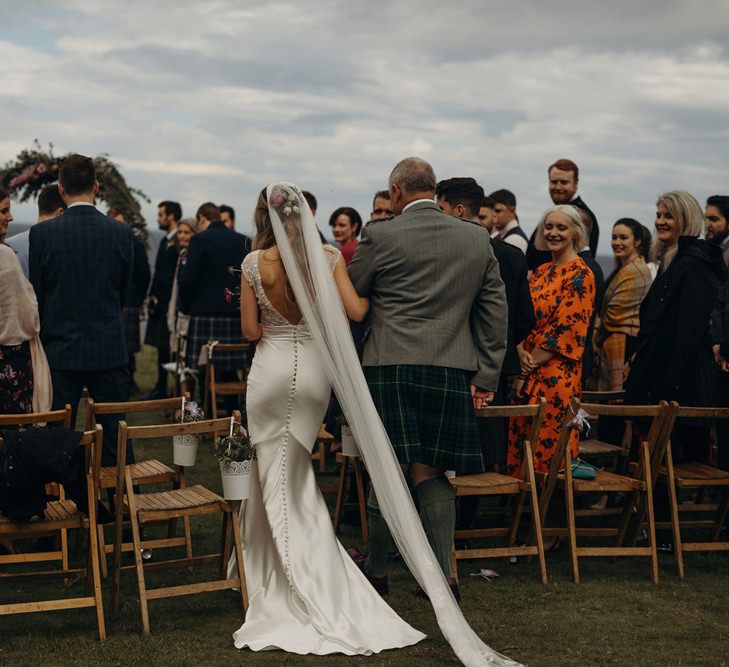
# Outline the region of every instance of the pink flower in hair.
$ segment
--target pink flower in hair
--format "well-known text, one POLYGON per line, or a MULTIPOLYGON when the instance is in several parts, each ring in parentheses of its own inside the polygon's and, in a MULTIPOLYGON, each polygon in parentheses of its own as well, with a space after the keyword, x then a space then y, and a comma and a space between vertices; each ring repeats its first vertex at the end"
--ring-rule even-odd
POLYGON ((283 192, 278 188, 276 188, 271 191, 269 198, 270 205, 274 208, 278 208, 283 204, 285 200, 285 196, 283 192))

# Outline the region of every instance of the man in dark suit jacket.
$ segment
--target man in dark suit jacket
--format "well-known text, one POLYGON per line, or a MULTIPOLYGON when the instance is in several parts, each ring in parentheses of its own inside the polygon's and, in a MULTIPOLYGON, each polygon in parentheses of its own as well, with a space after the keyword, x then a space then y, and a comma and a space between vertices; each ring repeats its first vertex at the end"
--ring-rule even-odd
MULTIPOLYGON (((593 255, 589 247, 584 247, 578 254, 592 271, 595 281, 595 288, 594 309, 591 317, 583 353, 582 382, 583 388, 588 388, 587 383, 593 374, 595 366, 594 355, 594 349, 592 343, 595 321, 601 309, 605 290, 605 278, 601 267, 593 255)), ((592 225, 592 219, 590 214, 587 210, 578 208, 583 222, 588 232, 588 235, 591 239, 592 225)))
MULTIPOLYGON (((133 237, 131 228, 104 215, 92 205, 99 188, 92 159, 79 155, 72 155, 61 164, 59 190, 68 207, 64 215, 32 228, 30 233, 29 274, 38 299, 41 327, 41 337, 51 371, 54 392, 53 405, 55 410, 69 403, 75 411, 83 389, 87 387, 92 397, 99 402, 123 402, 129 399, 130 377, 122 310, 131 286, 133 263, 133 237)), ((103 465, 116 465, 116 427, 122 416, 99 417, 104 430, 103 465)), ((132 453, 128 451, 128 462, 133 460, 132 453)))
POLYGON ((167 323, 167 314, 178 260, 179 248, 176 240, 177 222, 182 218, 182 211, 179 203, 172 201, 162 201, 158 206, 158 226, 165 234, 159 245, 155 262, 154 273, 149 293, 148 307, 149 315, 145 340, 146 344, 156 347, 158 352, 158 376, 156 386, 148 398, 162 398, 167 396, 167 373, 162 366, 170 360, 170 334, 167 323))
MULTIPOLYGON (((150 285, 151 273, 144 242, 134 234, 133 238, 134 258, 132 282, 132 286, 123 309, 123 315, 129 358, 129 365, 131 377, 131 394, 139 389, 133 380, 136 368, 135 354, 141 350, 140 319, 140 310, 146 297, 150 285)), ((107 216, 123 223, 127 221, 124 212, 118 208, 112 207, 107 210, 107 216)))
MULTIPOLYGON (((178 278, 180 311, 191 316, 187 340, 186 365, 191 368, 197 367, 201 348, 210 340, 217 340, 222 343, 239 343, 243 341, 240 323, 240 315, 237 303, 226 299, 225 289, 233 291, 239 284, 239 278, 228 269, 239 269, 250 245, 247 237, 226 227, 220 219, 220 211, 214 203, 205 203, 198 209, 197 220, 210 222, 204 231, 191 238, 187 261, 178 278)), ((245 365, 244 353, 222 355, 216 358, 216 371, 222 371, 219 380, 233 379, 234 373, 245 365)), ((236 408, 234 397, 226 397, 226 409, 236 408)), ((201 366, 199 377, 204 378, 204 372, 201 366)))
MULTIPOLYGON (((579 169, 573 161, 566 159, 559 159, 548 168, 548 185, 550 197, 555 205, 562 204, 570 204, 585 212, 590 216, 592 223, 589 239, 589 250, 594 258, 597 253, 599 234, 599 226, 595 215, 577 193, 579 178, 579 169)), ((527 253, 528 270, 533 271, 540 265, 551 261, 551 254, 547 251, 537 250, 535 246, 535 229, 530 238, 527 253)))
MULTIPOLYGON (((491 246, 499 264, 499 272, 504 285, 508 311, 507 345, 499 379, 499 383, 493 403, 500 406, 506 403, 511 378, 519 374, 520 368, 517 346, 535 326, 535 317, 528 284, 526 258, 519 248, 497 239, 491 238, 491 246)), ((438 183, 436 190, 437 202, 443 212, 480 225, 479 210, 484 199, 483 188, 472 178, 452 178, 438 183)), ((479 420, 484 461, 488 468, 505 463, 506 453, 506 443, 503 428, 494 429, 497 420, 479 420)))

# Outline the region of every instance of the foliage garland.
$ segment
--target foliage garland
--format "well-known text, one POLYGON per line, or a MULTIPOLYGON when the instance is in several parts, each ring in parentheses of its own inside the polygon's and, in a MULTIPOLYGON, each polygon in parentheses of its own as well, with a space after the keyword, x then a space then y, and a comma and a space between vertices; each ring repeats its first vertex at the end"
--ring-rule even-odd
MULTIPOLYGON (((36 138, 32 148, 22 150, 15 159, 6 163, 0 171, 0 183, 12 196, 22 203, 36 197, 45 186, 57 183, 61 164, 71 153, 61 156, 54 156, 52 143, 45 151, 36 138)), ((142 190, 128 186, 116 164, 110 160, 108 154, 101 154, 93 159, 100 187, 98 197, 108 205, 123 212, 126 221, 132 228, 135 234, 145 242, 147 238, 146 222, 141 212, 140 199, 147 202, 151 201, 142 190)))

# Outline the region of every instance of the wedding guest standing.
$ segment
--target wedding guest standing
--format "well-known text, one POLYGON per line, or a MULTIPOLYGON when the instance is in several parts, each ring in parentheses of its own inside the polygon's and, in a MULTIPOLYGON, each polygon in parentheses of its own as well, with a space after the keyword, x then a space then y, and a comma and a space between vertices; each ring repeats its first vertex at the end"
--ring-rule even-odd
POLYGON ((331 214, 329 221, 329 225, 332 229, 334 240, 340 245, 339 249, 343 256, 347 265, 349 265, 359 242, 358 237, 362 227, 362 220, 360 215, 354 208, 348 207, 340 207, 331 214))
POLYGON ((221 204, 219 208, 221 217, 221 220, 227 229, 235 230, 235 210, 230 205, 221 204))
MULTIPOLYGON (((595 320, 602 307, 605 284, 604 273, 599 263, 593 255, 587 244, 578 253, 593 274, 595 285, 595 292, 593 312, 585 342, 585 347, 583 355, 582 382, 583 388, 594 388, 596 383, 593 377, 596 371, 595 364, 595 357, 592 343, 593 339, 595 320)), ((576 207, 580 215, 589 239, 592 227, 592 219, 586 210, 576 207)))
POLYGON ((3 242, 7 233, 9 224, 13 219, 11 209, 9 193, 0 186, 0 243, 3 242))
MULTIPOLYGON (((64 215, 31 228, 29 262, 30 276, 38 301, 42 340, 51 370, 54 410, 70 403, 75 413, 83 388, 87 387, 92 397, 99 402, 123 402, 129 399, 130 377, 122 310, 131 286, 133 267, 133 235, 130 227, 106 216, 97 210, 93 203, 99 189, 93 161, 86 156, 72 155, 62 163, 59 173, 59 190, 68 207, 64 215)), ((102 465, 116 465, 117 425, 123 415, 99 416, 104 432, 102 465)), ((133 453, 128 451, 127 462, 133 462, 133 453)))
MULTIPOLYGON (((226 301, 226 289, 232 291, 236 288, 238 281, 230 269, 240 267, 250 245, 246 236, 226 228, 220 219, 219 208, 210 202, 200 207, 198 215, 211 222, 206 229, 191 238, 186 262, 178 277, 180 310, 190 316, 186 354, 186 365, 190 368, 198 368, 200 379, 204 378, 205 367, 197 365, 202 348, 212 339, 223 343, 242 343, 239 313, 237 304, 226 301)), ((221 355, 216 359, 216 370, 221 372, 219 379, 223 381, 235 379, 236 371, 243 368, 245 361, 244 352, 221 355)), ((226 408, 229 412, 235 405, 235 397, 226 397, 226 408)))
POLYGON ((167 383, 168 375, 162 366, 170 360, 170 333, 167 326, 167 314, 177 262, 179 248, 176 240, 177 222, 182 218, 182 211, 179 203, 172 201, 163 201, 158 206, 158 227, 166 234, 161 240, 158 248, 148 302, 148 317, 145 344, 157 347, 158 357, 158 374, 155 388, 148 398, 162 398, 167 396, 167 383))
POLYGON ((394 212, 391 207, 390 194, 388 190, 382 190, 375 193, 373 200, 372 210, 370 216, 370 220, 386 219, 393 216, 394 212))
MULTIPOLYGON (((577 209, 569 205, 557 205, 545 212, 536 230, 535 245, 537 250, 550 252, 553 261, 540 265, 534 272, 530 280, 530 290, 537 324, 518 349, 521 361, 521 375, 514 388, 520 402, 533 405, 539 397, 545 397, 547 406, 537 442, 533 444, 535 470, 542 472, 548 470, 571 399, 581 396, 582 360, 587 333, 594 306, 595 283, 593 273, 577 253, 588 243, 587 232, 577 209)), ((522 444, 528 433, 529 419, 515 418, 509 422, 509 448, 507 456, 507 472, 515 476, 521 474, 522 444)), ((576 430, 570 438, 570 449, 573 457, 577 457, 579 442, 576 430)))
POLYGON ((479 210, 478 219, 480 224, 486 228, 490 233, 493 231, 495 219, 495 205, 491 197, 485 196, 479 210))
MULTIPOLYGON (((527 277, 527 265, 524 253, 517 247, 499 239, 491 238, 491 246, 499 266, 499 272, 504 284, 508 313, 507 345, 498 385, 492 405, 506 405, 510 383, 521 372, 517 347, 534 327, 535 321, 527 277)), ((472 178, 450 178, 439 182, 436 189, 436 201, 443 212, 481 225, 480 212, 485 198, 483 188, 472 178)), ((506 420, 478 418, 479 431, 484 464, 487 470, 500 469, 506 462, 506 420)), ((459 529, 468 529, 472 527, 478 511, 480 496, 465 496, 460 499, 457 515, 459 529)))
MULTIPOLYGON (((719 285, 725 280, 726 270, 720 247, 699 239, 703 223, 703 211, 694 197, 684 190, 663 193, 658 199, 655 226, 656 232, 650 256, 659 263, 659 271, 640 308, 640 324, 634 353, 628 363, 628 375, 626 385, 626 402, 632 404, 655 404, 661 400, 675 401, 688 406, 712 406, 714 402, 712 375, 713 358, 709 333, 710 317, 716 301, 719 285)), ((701 462, 709 462, 708 430, 699 426, 677 424, 672 441, 674 457, 678 462, 689 460, 701 462)))
POLYGON ((598 365, 599 370, 598 391, 622 391, 624 365, 634 352, 640 325, 640 307, 652 283, 651 273, 646 263, 650 248, 650 232, 639 222, 631 218, 621 218, 614 224, 612 232, 612 248, 617 266, 607 279, 605 292, 595 332, 595 353, 599 360, 598 365))
MULTIPOLYGON (((197 232, 197 224, 194 218, 185 218, 179 221, 177 237, 179 248, 178 260, 173 282, 172 292, 167 315, 167 322, 170 333, 170 349, 177 350, 177 335, 187 337, 190 317, 179 309, 179 274, 186 263, 191 239, 197 232)), ((179 352, 184 355, 184 346, 179 352)))
MULTIPOLYGON (((134 260, 132 282, 132 287, 127 296, 127 300, 123 309, 123 314, 129 358, 129 366, 131 378, 131 394, 138 390, 133 378, 136 370, 135 356, 141 349, 140 314, 150 283, 151 273, 145 245, 141 239, 134 235, 133 239, 134 245, 134 260)), ((124 213, 119 209, 112 207, 107 212, 108 216, 120 222, 126 222, 124 213)))
MULTIPOLYGON (((711 317, 711 328, 712 350, 714 356, 717 394, 716 398, 717 405, 721 407, 729 407, 729 280, 725 280, 719 289, 717 299, 711 317)), ((705 220, 707 231, 707 241, 709 237, 708 231, 711 226, 717 232, 716 236, 721 236, 722 229, 727 231, 727 221, 729 221, 729 196, 714 195, 708 199, 705 214, 705 220)), ((720 469, 729 470, 729 425, 726 420, 720 419, 716 423, 718 445, 717 452, 717 464, 720 469)), ((723 250, 726 262, 726 249, 729 244, 725 238, 719 245, 723 250)), ((729 525, 729 517, 725 524, 729 525)))
POLYGON ((0 242, 0 415, 48 411, 51 407, 52 391, 50 371, 40 338, 40 321, 35 293, 32 286, 23 273, 19 261, 11 248, 0 242))
POLYGON ((528 238, 520 226, 516 210, 517 201, 515 196, 510 190, 501 189, 491 193, 488 198, 494 203, 494 211, 493 228, 491 232, 491 239, 498 239, 519 249, 522 253, 526 254, 528 243, 528 238))
MULTIPOLYGON (((570 204, 587 212, 593 221, 592 230, 589 235, 589 243, 585 243, 594 258, 596 256, 599 237, 599 229, 596 217, 592 211, 577 193, 579 182, 579 167, 570 159, 559 159, 548 167, 548 191, 553 204, 557 205, 570 204)), ((546 251, 540 251, 536 244, 536 232, 530 237, 527 258, 529 268, 532 272, 540 265, 551 261, 550 253, 546 251)))
POLYGON ((705 225, 705 237, 708 242, 719 246, 722 250, 725 263, 729 264, 729 196, 713 195, 707 199, 704 215, 705 225))
MULTIPOLYGON (((66 206, 58 190, 58 186, 55 184, 44 187, 39 194, 37 199, 38 213, 37 224, 57 217, 65 211, 66 206)), ((29 274, 28 267, 30 229, 15 235, 7 240, 7 244, 12 247, 18 257, 24 274, 27 278, 29 274)))

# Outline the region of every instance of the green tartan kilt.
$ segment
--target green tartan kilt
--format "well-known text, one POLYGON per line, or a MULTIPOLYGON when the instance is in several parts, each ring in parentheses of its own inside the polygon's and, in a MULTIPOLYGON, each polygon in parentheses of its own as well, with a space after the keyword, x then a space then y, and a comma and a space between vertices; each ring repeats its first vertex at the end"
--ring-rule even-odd
POLYGON ((450 368, 420 365, 365 366, 364 371, 374 403, 379 413, 400 463, 423 463, 433 467, 464 473, 482 472, 484 468, 477 421, 470 393, 470 380, 472 372, 450 368))

